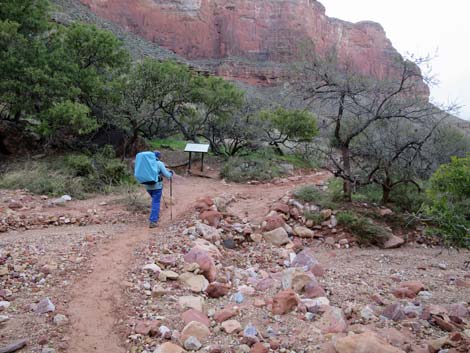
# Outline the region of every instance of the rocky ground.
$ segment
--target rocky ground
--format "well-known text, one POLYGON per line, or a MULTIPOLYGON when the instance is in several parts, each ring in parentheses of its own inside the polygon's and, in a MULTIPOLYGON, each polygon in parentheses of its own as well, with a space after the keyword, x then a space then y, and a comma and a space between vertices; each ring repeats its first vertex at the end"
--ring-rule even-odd
POLYGON ((112 196, 84 201, 59 201, 33 196, 23 191, 12 192, 0 191, 1 224, 8 226, 0 236, 0 349, 24 338, 27 344, 21 352, 145 352, 150 353, 191 351, 212 352, 325 352, 337 353, 360 352, 468 352, 470 345, 470 271, 464 265, 470 254, 437 248, 410 242, 396 249, 360 248, 353 237, 337 226, 333 210, 321 210, 324 220, 318 227, 301 218, 304 205, 292 197, 292 190, 303 184, 323 185, 330 175, 321 172, 257 185, 234 185, 211 179, 189 177, 176 179, 172 221, 168 209, 164 208, 160 227, 150 232, 145 226, 145 217, 128 211, 112 196), (54 223, 42 220, 57 217, 54 223))

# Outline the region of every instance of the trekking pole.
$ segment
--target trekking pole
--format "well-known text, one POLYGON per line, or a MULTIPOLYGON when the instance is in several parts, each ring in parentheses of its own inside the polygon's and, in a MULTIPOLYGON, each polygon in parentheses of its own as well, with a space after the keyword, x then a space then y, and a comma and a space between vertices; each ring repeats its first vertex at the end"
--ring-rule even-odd
POLYGON ((172 196, 172 177, 170 180, 170 217, 171 221, 173 217, 172 210, 173 199, 172 196))

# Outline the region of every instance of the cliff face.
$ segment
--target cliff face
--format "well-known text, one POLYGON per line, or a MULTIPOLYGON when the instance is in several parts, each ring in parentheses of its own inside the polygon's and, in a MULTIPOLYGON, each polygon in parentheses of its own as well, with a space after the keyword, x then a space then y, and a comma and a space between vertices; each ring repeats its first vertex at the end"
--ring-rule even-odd
POLYGON ((323 6, 315 0, 122 0, 79 0, 100 16, 117 23, 129 30, 192 61, 211 61, 213 71, 219 75, 252 83, 271 83, 283 74, 282 65, 295 60, 301 51, 313 47, 320 56, 332 50, 337 53, 340 62, 347 63, 360 73, 380 78, 394 76, 393 62, 401 57, 394 48, 380 25, 372 22, 360 22, 355 24, 327 17, 323 6))

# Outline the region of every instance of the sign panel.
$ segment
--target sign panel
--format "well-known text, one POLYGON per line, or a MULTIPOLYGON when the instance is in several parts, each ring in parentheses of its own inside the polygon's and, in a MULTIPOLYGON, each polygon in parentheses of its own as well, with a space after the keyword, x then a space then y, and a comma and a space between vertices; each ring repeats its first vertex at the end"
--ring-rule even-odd
POLYGON ((188 143, 186 146, 184 151, 187 152, 188 152, 207 153, 209 149, 210 144, 200 144, 188 143))

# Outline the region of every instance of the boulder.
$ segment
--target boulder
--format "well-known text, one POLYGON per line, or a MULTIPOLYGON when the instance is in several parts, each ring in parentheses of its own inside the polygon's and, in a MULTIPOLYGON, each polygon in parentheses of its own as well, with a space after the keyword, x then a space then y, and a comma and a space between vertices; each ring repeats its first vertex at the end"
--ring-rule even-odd
POLYGON ((268 232, 264 232, 263 234, 263 238, 268 242, 276 246, 281 246, 286 244, 290 242, 287 232, 281 227, 278 228, 268 232))
POLYGON ((202 292, 206 290, 209 284, 209 283, 205 277, 201 275, 196 275, 192 273, 188 272, 184 273, 179 276, 179 281, 180 281, 186 285, 191 291, 197 293, 202 292))
POLYGON ((224 296, 228 294, 229 292, 229 288, 226 284, 215 282, 209 284, 205 291, 209 298, 219 298, 224 296))
POLYGON ((204 239, 196 239, 194 242, 195 247, 196 247, 206 252, 212 257, 215 259, 220 259, 222 256, 220 252, 216 246, 210 242, 204 239))
POLYGON ((278 202, 272 205, 271 210, 285 214, 289 214, 290 210, 288 205, 284 203, 280 202, 278 202))
POLYGON ((280 292, 273 298, 272 307, 272 311, 274 315, 281 315, 286 314, 295 309, 299 303, 299 299, 296 293, 291 289, 287 289, 280 292))
POLYGON ((185 326, 181 332, 181 340, 184 341, 189 337, 191 336, 196 337, 199 341, 203 341, 206 337, 210 335, 210 331, 208 327, 205 325, 197 321, 191 321, 185 326))
POLYGON ((207 279, 210 283, 211 282, 215 281, 217 274, 217 270, 214 262, 212 258, 208 252, 196 246, 191 249, 184 257, 184 261, 187 263, 197 263, 202 273, 207 279))
POLYGON ((365 332, 365 333, 353 335, 341 338, 340 338, 334 342, 334 347, 337 353, 395 353, 406 353, 399 348, 394 347, 382 339, 372 332, 365 332))
POLYGON ((196 230, 200 236, 201 235, 205 240, 211 241, 215 241, 220 240, 221 237, 220 232, 217 228, 211 226, 203 223, 198 222, 196 225, 196 230))
POLYGON ((190 308, 200 311, 201 313, 203 310, 204 301, 202 297, 190 296, 183 296, 178 298, 178 303, 181 309, 185 309, 190 308))
POLYGON ((213 227, 217 227, 219 225, 221 218, 222 220, 222 215, 220 212, 213 210, 208 210, 210 211, 205 211, 201 213, 199 217, 203 223, 205 223, 213 227))
POLYGON ((236 333, 242 330, 242 327, 239 321, 235 320, 229 320, 222 322, 221 326, 224 331, 229 334, 236 333))
POLYGON ((322 316, 320 320, 317 324, 321 330, 323 334, 338 333, 345 332, 347 327, 347 323, 341 309, 336 307, 328 306, 322 316))
POLYGON ((206 315, 200 311, 195 309, 189 309, 182 314, 182 318, 185 324, 187 324, 191 322, 191 321, 195 321, 199 322, 208 327, 210 327, 210 321, 206 315))
POLYGON ((301 238, 313 238, 314 236, 314 231, 306 227, 302 226, 295 226, 294 229, 294 234, 295 234, 301 238))
POLYGON ((284 226, 285 222, 284 218, 280 215, 276 214, 276 215, 267 216, 264 221, 262 225, 262 230, 266 232, 271 231, 273 230, 284 226))
POLYGON ((387 249, 397 248, 404 244, 405 242, 405 240, 404 239, 393 234, 391 234, 387 240, 383 243, 382 248, 387 249))
POLYGON ((173 343, 169 342, 166 342, 156 348, 153 353, 186 353, 186 351, 181 347, 173 343))

